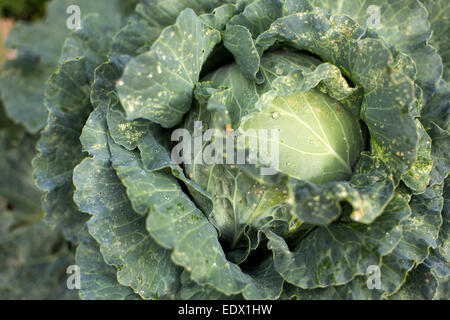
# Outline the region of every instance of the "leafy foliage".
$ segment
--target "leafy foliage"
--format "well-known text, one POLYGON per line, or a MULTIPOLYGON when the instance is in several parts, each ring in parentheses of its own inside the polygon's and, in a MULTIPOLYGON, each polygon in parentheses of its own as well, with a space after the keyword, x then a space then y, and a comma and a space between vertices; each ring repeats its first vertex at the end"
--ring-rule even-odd
MULTIPOLYGON (((380 11, 381 24, 375 26, 367 1, 287 0, 140 0, 133 13, 117 1, 79 2, 83 13, 82 29, 69 34, 59 13, 67 4, 65 0, 50 2, 47 19, 33 26, 17 25, 10 36, 9 44, 18 48, 18 58, 6 62, 0 85, 7 115, 33 133, 42 129, 33 163, 35 182, 44 193, 45 221, 77 245, 76 260, 82 275, 80 298, 87 299, 444 299, 448 296, 449 103, 448 70, 448 20, 438 18, 448 9, 445 1, 389 0, 371 1, 380 11), (244 164, 235 162, 235 154, 214 152, 215 162, 187 161, 180 164, 173 161, 174 139, 177 129, 190 134, 185 140, 195 146, 182 155, 197 160, 211 154, 211 145, 223 145, 232 130, 278 150, 280 162, 273 175, 260 174, 267 164, 260 159, 244 164), (279 140, 254 135, 260 128, 279 133, 279 140), (53 34, 42 43, 28 37, 29 27, 41 35, 53 34), (213 130, 215 134, 207 143, 195 140, 213 130), (380 284, 372 289, 373 271, 379 270, 380 284)), ((40 194, 20 173, 28 172, 31 155, 20 160, 25 169, 7 171, 18 185, 0 185, 0 195, 7 194, 22 212, 38 211, 28 195, 40 194)), ((247 141, 236 148, 248 160, 260 151, 247 141)), ((0 144, 10 148, 12 130, 8 130, 0 144)), ((36 138, 20 129, 21 135, 33 146, 36 138)))

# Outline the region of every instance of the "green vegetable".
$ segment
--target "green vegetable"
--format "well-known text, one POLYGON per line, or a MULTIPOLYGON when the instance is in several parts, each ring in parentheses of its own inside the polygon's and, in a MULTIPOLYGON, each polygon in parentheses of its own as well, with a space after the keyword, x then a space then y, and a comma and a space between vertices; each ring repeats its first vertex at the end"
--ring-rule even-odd
MULTIPOLYGON (((448 20, 436 17, 450 8, 445 1, 389 0, 366 1, 286 0, 140 0, 133 14, 116 2, 99 1, 84 10, 81 30, 57 33, 48 46, 26 36, 20 26, 13 31, 10 43, 16 43, 19 58, 6 63, 0 85, 8 116, 34 133, 43 128, 33 163, 35 182, 45 194, 43 202, 47 221, 77 246, 76 261, 83 275, 79 295, 84 299, 447 299, 450 255, 448 248, 449 125, 448 44, 448 20), (45 60, 42 65, 31 63, 38 56, 45 60)), ((52 1, 47 19, 38 25, 39 33, 52 32, 58 22, 49 15, 60 11, 65 1, 52 1)))

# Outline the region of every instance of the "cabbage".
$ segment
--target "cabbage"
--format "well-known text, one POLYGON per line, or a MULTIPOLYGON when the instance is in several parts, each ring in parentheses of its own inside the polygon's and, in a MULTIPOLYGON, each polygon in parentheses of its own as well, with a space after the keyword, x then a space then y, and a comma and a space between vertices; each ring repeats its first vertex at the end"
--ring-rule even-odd
MULTIPOLYGON (((7 62, 0 84, 7 115, 33 132, 43 127, 33 163, 35 183, 44 193, 45 220, 77 245, 76 262, 81 272, 80 298, 91 299, 447 299, 449 267, 448 230, 449 117, 448 56, 448 20, 437 18, 438 13, 450 10, 445 1, 389 0, 366 1, 286 0, 163 0, 141 0, 130 15, 117 2, 95 1, 99 7, 107 5, 108 10, 84 15, 82 29, 50 40, 54 50, 46 56, 44 47, 27 38, 27 45, 18 46, 18 59, 7 62), (37 54, 50 61, 45 70, 30 63, 37 54), (34 81, 41 84, 19 96, 16 92, 34 81), (59 59, 53 54, 62 47, 59 59)), ((20 43, 25 34, 20 25, 10 37, 20 43)), ((50 17, 38 26, 46 31, 55 29, 50 17)), ((63 2, 53 1, 50 8, 57 9, 63 2)))

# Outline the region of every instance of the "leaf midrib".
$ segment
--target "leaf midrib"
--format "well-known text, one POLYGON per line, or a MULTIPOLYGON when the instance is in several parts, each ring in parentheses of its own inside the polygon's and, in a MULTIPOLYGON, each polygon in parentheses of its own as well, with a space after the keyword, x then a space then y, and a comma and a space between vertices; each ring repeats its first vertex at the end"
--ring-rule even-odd
POLYGON ((278 107, 275 105, 273 105, 274 109, 280 113, 280 115, 282 114, 289 117, 293 118, 298 121, 301 125, 309 131, 328 149, 330 153, 330 155, 334 156, 345 168, 347 170, 351 173, 351 170, 348 163, 338 154, 335 151, 327 142, 300 118, 296 115, 283 109, 278 107))

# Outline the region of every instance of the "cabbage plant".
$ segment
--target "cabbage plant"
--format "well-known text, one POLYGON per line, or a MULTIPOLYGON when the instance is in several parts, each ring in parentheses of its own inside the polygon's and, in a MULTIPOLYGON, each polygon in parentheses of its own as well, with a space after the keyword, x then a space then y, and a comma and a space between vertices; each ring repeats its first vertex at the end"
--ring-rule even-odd
POLYGON ((76 244, 76 262, 81 272, 80 298, 90 299, 447 299, 449 260, 448 219, 449 128, 448 45, 448 3, 443 0, 362 1, 292 0, 140 0, 134 11, 119 1, 63 1, 52 1, 47 19, 34 29, 43 34, 56 34, 43 42, 29 39, 28 26, 17 26, 9 40, 19 55, 6 63, 0 84, 7 114, 32 132, 41 131, 33 164, 35 184, 45 193, 43 200, 46 222, 76 244), (62 21, 58 16, 69 3, 78 3, 84 13, 81 29, 70 33, 56 26, 62 21))

